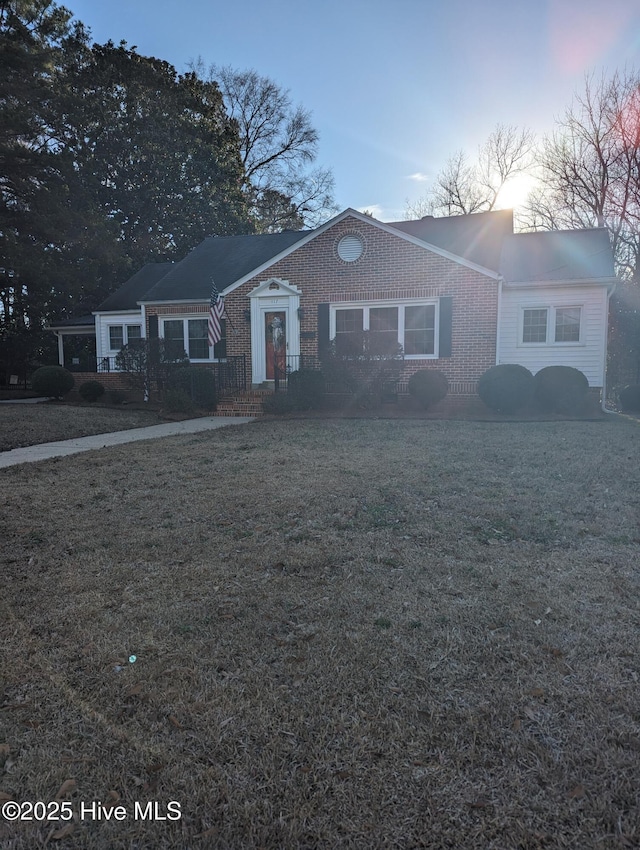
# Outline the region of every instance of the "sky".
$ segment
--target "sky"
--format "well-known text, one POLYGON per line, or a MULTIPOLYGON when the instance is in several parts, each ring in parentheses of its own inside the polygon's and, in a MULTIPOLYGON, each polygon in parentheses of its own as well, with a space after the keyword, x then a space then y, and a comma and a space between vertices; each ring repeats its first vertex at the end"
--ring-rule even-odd
POLYGON ((401 0, 113 0, 61 0, 90 30, 94 42, 125 41, 141 54, 165 59, 183 73, 191 61, 255 70, 289 90, 293 101, 309 110, 320 137, 317 165, 333 169, 337 207, 367 209, 384 221, 403 219, 407 201, 416 202, 452 154, 463 149, 472 158, 498 123, 530 128, 541 139, 584 85, 585 75, 640 67, 640 0, 401 0))

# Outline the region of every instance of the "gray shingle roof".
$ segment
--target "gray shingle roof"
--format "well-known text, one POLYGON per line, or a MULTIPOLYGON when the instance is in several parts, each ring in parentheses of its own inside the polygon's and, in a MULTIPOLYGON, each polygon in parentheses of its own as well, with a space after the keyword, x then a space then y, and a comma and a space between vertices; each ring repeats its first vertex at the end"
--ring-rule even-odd
POLYGON ((419 220, 394 222, 391 226, 434 246, 488 269, 497 271, 504 239, 513 233, 513 213, 511 209, 492 212, 436 218, 429 215, 419 220))
MULTIPOLYGON (((428 217, 415 221, 393 222, 389 226, 483 267, 501 273, 507 282, 567 280, 610 278, 614 276, 613 259, 607 230, 600 229, 513 234, 513 217, 511 209, 488 213, 438 218, 428 217)), ((98 311, 136 310, 138 302, 204 301, 210 298, 212 278, 221 292, 309 235, 313 231, 286 231, 282 233, 207 238, 178 263, 147 264, 101 304, 98 311)))
POLYGON ((183 299, 209 300, 213 278, 218 289, 222 291, 241 278, 308 235, 310 231, 286 231, 281 233, 208 238, 195 248, 140 299, 146 302, 171 301, 183 299))
POLYGON ((120 287, 103 301, 98 308, 97 312, 104 312, 134 310, 138 309, 138 302, 161 278, 165 276, 174 265, 173 263, 151 263, 145 265, 120 287))
POLYGON ((615 273, 609 234, 606 229, 588 229, 584 230, 550 231, 509 235, 504 241, 499 269, 506 282, 537 282, 613 278, 615 273))
POLYGON ((85 315, 59 321, 50 323, 47 327, 52 330, 56 330, 61 328, 82 327, 84 326, 89 327, 95 325, 95 316, 92 314, 85 314, 85 315))

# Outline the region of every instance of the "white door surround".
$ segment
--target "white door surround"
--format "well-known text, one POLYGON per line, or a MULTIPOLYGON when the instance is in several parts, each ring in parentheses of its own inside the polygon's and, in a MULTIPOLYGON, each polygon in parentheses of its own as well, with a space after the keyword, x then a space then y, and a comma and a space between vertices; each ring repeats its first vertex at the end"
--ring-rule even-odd
POLYGON ((266 312, 284 312, 286 331, 286 355, 296 357, 300 355, 300 323, 298 311, 300 306, 300 290, 289 282, 278 278, 269 278, 249 293, 251 317, 252 385, 260 385, 267 380, 265 318, 266 312))

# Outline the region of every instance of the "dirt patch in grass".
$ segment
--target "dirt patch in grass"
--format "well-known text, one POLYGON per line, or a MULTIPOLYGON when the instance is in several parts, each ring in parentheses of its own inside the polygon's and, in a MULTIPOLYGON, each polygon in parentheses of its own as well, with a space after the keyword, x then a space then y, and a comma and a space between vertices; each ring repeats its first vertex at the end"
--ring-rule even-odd
POLYGON ((113 408, 60 404, 47 402, 39 404, 0 404, 0 451, 49 442, 158 424, 161 420, 156 411, 113 408))
POLYGON ((603 422, 506 424, 380 421, 259 422, 248 426, 142 443, 2 471, 6 507, 2 531, 0 746, 0 793, 16 800, 69 800, 75 814, 72 823, 0 825, 0 845, 15 850, 50 845, 93 850, 121 848, 624 848, 639 844, 640 714, 638 708, 638 545, 640 428, 633 422, 609 419, 603 422), (182 819, 154 822, 135 820, 135 804, 180 802, 182 819), (123 806, 128 816, 119 822, 81 818, 81 802, 123 806))

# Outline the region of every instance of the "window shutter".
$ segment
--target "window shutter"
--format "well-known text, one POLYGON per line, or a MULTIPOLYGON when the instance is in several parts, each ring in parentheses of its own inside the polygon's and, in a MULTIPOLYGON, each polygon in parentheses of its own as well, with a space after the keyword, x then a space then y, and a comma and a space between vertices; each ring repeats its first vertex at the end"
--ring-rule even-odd
POLYGON ((158 339, 158 315, 150 315, 148 318, 148 333, 149 339, 158 339))
POLYGON ((330 338, 329 337, 329 303, 319 303, 317 309, 317 323, 318 345, 318 356, 320 360, 326 359, 329 349, 330 338))
POLYGON ((448 358, 452 356, 452 304, 453 298, 449 296, 439 298, 439 358, 448 358))

